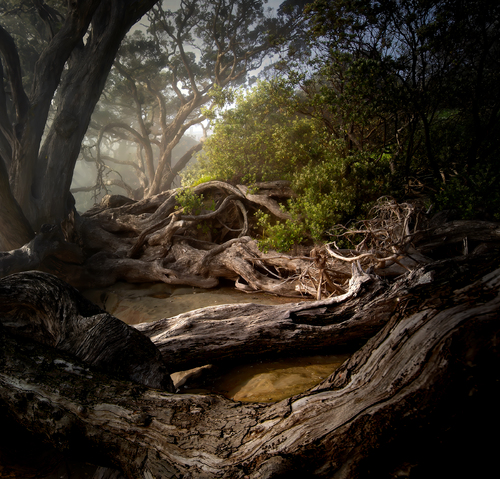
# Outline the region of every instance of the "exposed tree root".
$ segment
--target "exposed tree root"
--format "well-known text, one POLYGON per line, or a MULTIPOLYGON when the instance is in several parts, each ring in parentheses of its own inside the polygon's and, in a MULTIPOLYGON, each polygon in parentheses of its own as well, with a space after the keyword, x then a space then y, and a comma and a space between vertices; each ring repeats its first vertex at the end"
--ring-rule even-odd
POLYGON ((466 252, 483 251, 500 244, 500 226, 496 223, 462 221, 446 222, 442 216, 428 217, 420 204, 399 204, 391 198, 382 198, 375 207, 371 218, 350 229, 339 227, 335 229, 338 238, 352 239, 353 249, 338 249, 335 242, 308 250, 300 256, 260 251, 256 241, 249 237, 252 212, 264 207, 282 220, 287 217, 279 207, 279 202, 292 194, 285 182, 258 183, 258 191, 249 192, 248 188, 213 180, 190 189, 196 205, 183 204, 179 197, 180 190, 173 190, 137 202, 123 197, 106 197, 101 205, 66 222, 61 230, 55 227, 43 229, 30 244, 18 250, 2 253, 0 260, 0 277, 13 272, 35 269, 54 273, 78 288, 103 287, 120 280, 132 282, 159 282, 208 288, 215 287, 221 278, 232 280, 238 289, 251 292, 260 291, 283 296, 326 298, 346 293, 351 275, 351 264, 359 261, 363 269, 381 276, 397 277, 433 260, 466 252))
MULTIPOLYGON (((330 330, 338 328, 341 337, 364 330, 372 338, 328 379, 310 391, 273 404, 240 404, 216 395, 171 394, 107 376, 75 358, 66 348, 56 350, 27 339, 18 324, 20 305, 28 312, 23 318, 35 322, 41 307, 49 327, 64 331, 82 311, 78 292, 64 293, 62 283, 31 273, 0 281, 3 292, 12 284, 18 288, 16 308, 4 307, 0 315, 0 399, 19 424, 33 432, 42 434, 61 450, 85 454, 86 460, 120 469, 127 478, 174 477, 199 478, 267 478, 301 475, 311 477, 399 477, 409 463, 423 474, 436 471, 443 462, 452 476, 465 471, 491 473, 494 469, 493 456, 478 464, 475 455, 489 440, 488 426, 496 427, 496 395, 498 388, 498 351, 496 340, 499 334, 500 276, 498 256, 438 262, 411 272, 389 287, 355 267, 351 290, 343 296, 313 303, 290 305, 275 309, 251 304, 201 310, 140 328, 151 336, 174 370, 191 363, 204 364, 217 345, 217 357, 233 361, 234 349, 246 354, 254 349, 277 348, 291 340, 296 348, 311 346, 329 336, 327 343, 334 344, 330 330), (24 283, 25 290, 41 287, 61 298, 61 302, 41 303, 36 294, 19 303, 24 283), (230 332, 221 340, 221 330, 231 327, 242 343, 235 345, 230 332), (62 317, 57 311, 61 307, 67 312, 62 317), (461 459, 455 468, 457 450, 461 459), (183 355, 191 350, 189 360, 183 355)), ((101 469, 96 477, 116 477, 117 472, 101 469)))

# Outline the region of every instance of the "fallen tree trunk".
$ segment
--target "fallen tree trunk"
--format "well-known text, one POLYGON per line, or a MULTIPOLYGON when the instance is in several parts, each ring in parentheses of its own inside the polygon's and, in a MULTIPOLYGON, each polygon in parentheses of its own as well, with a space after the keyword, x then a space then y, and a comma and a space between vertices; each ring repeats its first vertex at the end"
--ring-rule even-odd
POLYGON ((169 365, 171 371, 184 370, 210 363, 215 365, 246 360, 255 360, 283 355, 310 354, 329 353, 335 348, 352 348, 370 338, 386 323, 396 307, 397 302, 393 292, 387 295, 382 294, 388 285, 375 276, 368 275, 355 265, 348 292, 343 295, 320 301, 272 306, 254 304, 226 305, 209 307, 181 314, 177 316, 134 326, 150 338, 159 349, 169 365), (368 309, 372 314, 365 314, 368 309))
MULTIPOLYGON (((365 316, 378 317, 384 325, 358 352, 327 380, 306 393, 270 405, 237 403, 216 395, 171 394, 111 378, 65 353, 7 332, 5 326, 0 327, 0 399, 21 425, 42 435, 62 449, 83 451, 88 459, 121 469, 127 478, 216 477, 246 478, 283 477, 296 473, 312 477, 403 477, 413 467, 425 477, 441 477, 444 470, 448 476, 467 471, 490 472, 488 459, 480 464, 473 458, 468 462, 464 453, 478 453, 478 447, 487 447, 487 429, 497 425, 496 401, 499 381, 498 350, 500 295, 499 257, 475 257, 426 265, 374 297, 367 279, 355 293, 337 301, 309 303, 311 328, 302 328, 298 336, 307 336, 314 326, 328 330, 331 320, 338 325, 365 316), (453 465, 457 449, 462 454, 458 466, 453 465), (436 466, 435 460, 440 458, 447 466, 436 466), (472 433, 473 444, 467 441, 472 433)), ((186 316, 182 315, 162 324, 163 336, 178 335, 176 342, 182 346, 183 335, 178 333, 186 316)), ((196 352, 200 364, 205 361, 204 350, 219 338, 216 331, 196 352)), ((237 321, 242 327, 245 307, 255 312, 255 305, 237 307, 237 321)), ((217 308, 205 311, 211 327, 217 319, 217 308)), ((290 316, 308 310, 304 305, 291 305, 290 316)), ((269 316, 265 327, 273 332, 274 314, 269 316)), ((2 310, 3 323, 8 320, 11 309, 2 310)), ((199 323, 205 322, 202 311, 194 313, 199 323)), ((230 320, 229 310, 223 308, 224 321, 230 320)), ((267 341, 271 344, 280 337, 271 335, 267 341)), ((168 366, 175 367, 175 357, 168 366)))

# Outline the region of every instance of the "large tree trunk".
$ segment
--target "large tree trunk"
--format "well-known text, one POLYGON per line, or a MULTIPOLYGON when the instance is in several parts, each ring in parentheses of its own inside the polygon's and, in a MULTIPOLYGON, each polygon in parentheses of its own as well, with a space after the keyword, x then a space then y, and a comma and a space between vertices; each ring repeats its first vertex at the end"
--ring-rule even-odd
POLYGON ((30 241, 33 237, 34 233, 29 223, 25 217, 19 205, 11 192, 8 173, 4 161, 0 155, 0 226, 0 252, 13 250, 21 247, 30 241))
MULTIPOLYGON (((36 320, 41 303, 28 298, 21 309, 23 290, 32 280, 46 288, 47 299, 54 294, 62 299, 57 309, 66 311, 64 324, 77 324, 81 306, 77 293, 53 293, 54 281, 36 273, 2 281, 3 298, 10 287, 17 288, 17 306, 3 307, 0 350, 0 397, 10 414, 27 429, 42 434, 60 449, 80 451, 97 463, 118 468, 129 478, 174 477, 223 477, 240 478, 289 477, 292 473, 310 477, 475 477, 493 472, 491 437, 485 433, 498 425, 497 401, 499 389, 498 348, 500 293, 499 255, 487 257, 473 256, 435 263, 412 272, 375 296, 369 285, 378 280, 359 273, 361 283, 352 280, 353 290, 342 299, 318 303, 278 307, 281 317, 289 308, 291 322, 287 327, 271 313, 261 328, 269 330, 268 343, 277 342, 294 321, 303 326, 294 346, 314 347, 315 328, 327 331, 336 324, 347 332, 364 328, 361 321, 379 322, 379 330, 343 366, 322 383, 306 393, 272 404, 240 404, 216 395, 170 394, 107 376, 64 352, 33 342, 16 332, 19 312, 24 311, 23 318, 36 320)), ((201 311, 193 314, 199 324, 207 323, 204 336, 191 358, 193 364, 206 364, 206 353, 216 341, 233 348, 228 339, 220 340, 218 329, 210 331, 217 319, 217 309, 210 308, 205 320, 201 311)), ((181 315, 153 326, 155 343, 173 333, 180 348, 189 339, 179 331, 193 326, 181 315)), ((244 327, 253 319, 244 315, 243 310, 255 311, 255 305, 239 306, 233 319, 224 307, 222 321, 238 323, 245 339, 242 356, 251 349, 260 332, 244 327)), ((48 313, 55 302, 49 300, 42 306, 49 330, 60 323, 61 315, 48 313)), ((172 371, 184 361, 164 350, 172 371)), ((56 292, 65 290, 58 282, 56 292)))
POLYGON ((82 49, 74 53, 69 69, 60 85, 61 95, 54 121, 41 148, 32 189, 37 206, 37 217, 38 225, 63 220, 71 210, 74 202, 70 194, 70 187, 77 158, 80 151, 82 142, 96 104, 99 98, 119 47, 125 35, 133 24, 157 2, 153 0, 143 0, 139 2, 121 1, 101 2, 92 19, 92 34, 82 49))
POLYGON ((0 112, 2 116, 0 131, 2 151, 9 150, 12 156, 9 160, 11 172, 10 184, 13 194, 33 229, 38 230, 42 224, 63 221, 71 211, 74 203, 69 191, 75 163, 80 150, 82 140, 121 41, 131 26, 152 7, 156 0, 108 0, 83 0, 68 3, 66 17, 55 27, 56 31, 43 50, 36 64, 30 93, 26 93, 23 85, 19 57, 14 42, 8 33, 0 26, 0 49, 11 88, 15 118, 9 126, 7 111, 2 99, 5 95, 3 82, 0 86, 0 112), (50 126, 46 129, 50 109, 53 104, 57 105, 55 116, 50 126))

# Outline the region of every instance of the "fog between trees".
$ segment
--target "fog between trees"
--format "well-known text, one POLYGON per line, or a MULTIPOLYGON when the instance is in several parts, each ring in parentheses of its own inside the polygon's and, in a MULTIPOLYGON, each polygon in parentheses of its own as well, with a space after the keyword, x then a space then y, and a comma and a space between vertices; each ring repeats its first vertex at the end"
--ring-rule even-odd
POLYGON ((497 426, 498 364, 499 256, 499 72, 500 8, 497 1, 347 1, 283 2, 280 17, 266 18, 261 1, 183 1, 173 13, 148 0, 6 1, 0 7, 1 90, 0 94, 0 412, 62 450, 81 455, 99 467, 95 477, 282 477, 293 473, 323 477, 443 477, 443 473, 490 473, 495 467, 488 431, 497 426), (364 344, 341 369, 313 389, 275 404, 238 404, 220 396, 176 394, 169 380, 171 370, 246 360, 287 353, 323 352, 360 341, 364 344), (224 278, 241 290, 294 296, 298 303, 276 307, 242 305, 208 308, 132 329, 86 301, 77 290, 128 281, 214 288, 224 278), (109 180, 124 187, 128 196, 109 195, 83 215, 75 212, 70 186, 79 153, 98 166, 97 192, 104 192, 109 180), (189 175, 190 189, 169 190, 176 172, 172 154, 189 128, 210 120, 213 132, 203 145, 203 157, 189 175), (281 52, 272 77, 241 94, 249 71, 260 68, 267 54, 281 52), (109 168, 129 161, 127 148, 111 144, 137 145, 130 165, 139 180, 132 186, 109 168), (140 32, 124 38, 144 13, 150 16, 151 35, 140 32))

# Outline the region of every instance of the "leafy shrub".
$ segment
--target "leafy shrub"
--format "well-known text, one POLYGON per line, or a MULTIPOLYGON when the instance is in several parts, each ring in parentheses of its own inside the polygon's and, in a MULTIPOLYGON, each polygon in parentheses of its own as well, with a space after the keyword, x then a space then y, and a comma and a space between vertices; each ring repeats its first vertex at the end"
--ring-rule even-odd
POLYGON ((320 242, 326 238, 328 230, 337 223, 365 214, 374 200, 388 192, 389 165, 390 155, 347 149, 345 139, 334 138, 326 126, 317 118, 298 113, 300 102, 298 95, 283 79, 270 82, 261 82, 248 94, 236 94, 236 105, 233 109, 220 112, 220 117, 215 120, 213 133, 205 143, 203 151, 194 167, 182 176, 186 184, 196 184, 204 178, 213 178, 250 185, 258 181, 289 180, 296 196, 288 201, 285 207, 293 219, 285 221, 273 221, 268 214, 261 213, 256 217, 263 233, 260 243, 263 248, 287 251, 295 244, 305 241, 320 242))
POLYGON ((456 210, 459 216, 463 219, 471 219, 480 218, 492 220, 500 220, 500 191, 498 186, 500 182, 500 171, 490 165, 482 165, 475 168, 472 174, 468 175, 457 175, 442 185, 435 198, 440 209, 449 209, 456 210))
POLYGON ((190 188, 187 188, 177 193, 176 198, 178 205, 176 209, 184 208, 184 212, 187 214, 198 215, 200 214, 203 208, 204 202, 204 196, 195 194, 190 188))

